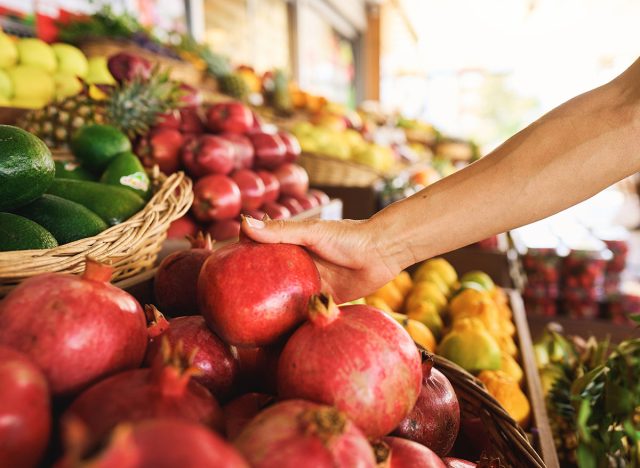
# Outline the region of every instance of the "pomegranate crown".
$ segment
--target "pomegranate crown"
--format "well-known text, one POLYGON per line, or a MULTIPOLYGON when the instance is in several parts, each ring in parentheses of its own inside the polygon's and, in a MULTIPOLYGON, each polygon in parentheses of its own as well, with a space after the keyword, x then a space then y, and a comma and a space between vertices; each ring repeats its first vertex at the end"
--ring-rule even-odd
POLYGON ((340 314, 340 310, 330 295, 321 294, 319 295, 313 295, 310 300, 308 312, 309 320, 314 324, 320 326, 326 326, 333 322, 340 314))
POLYGON ((191 249, 199 249, 212 250, 214 242, 211 237, 209 233, 205 234, 200 230, 195 237, 191 236, 186 236, 187 240, 191 243, 191 249))
POLYGON ((343 434, 348 421, 345 414, 333 407, 323 407, 315 409, 308 409, 302 412, 298 417, 299 424, 305 434, 314 435, 320 438, 323 444, 327 445, 337 436, 343 434))
POLYGON ((166 396, 183 394, 192 376, 197 376, 201 374, 201 370, 192 365, 194 357, 198 350, 195 346, 188 355, 184 350, 183 340, 179 340, 173 348, 170 342, 166 335, 161 337, 161 352, 155 359, 152 365, 152 378, 159 382, 161 393, 166 396))
POLYGON ((169 329, 170 325, 169 321, 165 317, 154 305, 148 304, 144 306, 145 315, 147 322, 147 330, 149 338, 155 338, 163 334, 169 329))
POLYGON ((85 262, 85 269, 82 275, 83 279, 101 282, 110 282, 113 272, 114 268, 110 264, 101 262, 87 255, 85 262))

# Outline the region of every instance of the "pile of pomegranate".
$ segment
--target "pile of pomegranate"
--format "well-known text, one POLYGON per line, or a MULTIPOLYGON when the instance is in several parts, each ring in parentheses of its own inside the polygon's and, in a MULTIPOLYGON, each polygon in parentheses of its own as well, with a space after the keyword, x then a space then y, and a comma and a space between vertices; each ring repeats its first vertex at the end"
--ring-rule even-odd
POLYGON ((261 219, 266 215, 273 219, 285 219, 330 202, 329 197, 323 192, 309 188, 309 180, 306 171, 296 163, 301 151, 299 143, 294 136, 262 124, 250 108, 240 102, 221 102, 204 109, 196 89, 182 85, 184 105, 161 118, 148 135, 137 143, 136 152, 147 167, 157 164, 162 171, 169 174, 182 169, 194 180, 194 201, 190 214, 174 222, 168 233, 169 238, 181 238, 187 235, 194 235, 199 229, 207 231, 216 240, 226 240, 239 236, 241 214, 261 219))
POLYGON ((134 297, 110 284, 111 267, 88 259, 84 275, 48 274, 27 279, 0 302, 0 466, 115 467, 369 467, 416 468, 477 466, 471 462, 449 457, 466 455, 455 447, 469 445, 460 433, 460 408, 454 389, 427 354, 418 349, 406 331, 384 312, 366 305, 338 305, 321 293, 320 275, 311 257, 302 247, 285 244, 258 244, 246 239, 213 251, 206 235, 195 238, 192 249, 172 254, 160 264, 156 278, 157 304, 142 307, 134 297))

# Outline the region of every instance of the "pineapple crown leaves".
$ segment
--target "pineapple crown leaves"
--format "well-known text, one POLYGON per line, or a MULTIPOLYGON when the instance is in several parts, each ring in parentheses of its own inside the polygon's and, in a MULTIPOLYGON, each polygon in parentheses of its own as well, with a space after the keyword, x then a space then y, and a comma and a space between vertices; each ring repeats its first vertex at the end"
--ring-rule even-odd
POLYGON ((106 112, 108 121, 119 128, 130 137, 144 134, 156 123, 159 116, 183 105, 181 99, 183 93, 180 89, 179 84, 170 80, 168 72, 160 72, 156 66, 152 72, 149 79, 144 79, 140 77, 135 77, 130 81, 114 88, 109 95, 106 112))

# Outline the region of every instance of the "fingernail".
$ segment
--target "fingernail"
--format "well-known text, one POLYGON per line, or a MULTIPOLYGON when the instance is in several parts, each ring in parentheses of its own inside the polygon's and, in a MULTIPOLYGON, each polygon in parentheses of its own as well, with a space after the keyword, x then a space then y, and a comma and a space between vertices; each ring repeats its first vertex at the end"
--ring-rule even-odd
POLYGON ((256 229, 260 229, 265 227, 265 223, 264 222, 250 217, 246 217, 245 220, 249 227, 252 228, 256 229))

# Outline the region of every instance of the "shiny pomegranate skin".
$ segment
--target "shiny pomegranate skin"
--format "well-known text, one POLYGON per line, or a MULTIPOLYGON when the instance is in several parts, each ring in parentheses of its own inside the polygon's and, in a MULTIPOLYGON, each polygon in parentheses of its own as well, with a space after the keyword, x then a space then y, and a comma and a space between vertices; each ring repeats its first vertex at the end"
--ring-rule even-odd
POLYGON ((50 398, 47 381, 44 375, 26 355, 8 347, 0 346, 0 467, 34 467, 40 461, 48 443, 51 429, 51 419, 50 398))
POLYGON ((257 415, 243 430, 234 441, 235 445, 254 468, 290 468, 306 466, 317 468, 374 468, 376 463, 372 449, 363 433, 342 413, 334 408, 301 400, 288 400, 269 407, 257 415))
POLYGON ((265 186, 264 202, 275 202, 278 198, 280 194, 280 185, 278 180, 273 173, 265 170, 260 170, 256 172, 262 180, 265 186))
POLYGON ((262 244, 244 240, 215 251, 203 265, 198 282, 199 309, 210 327, 226 342, 238 346, 262 346, 273 343, 305 319, 308 299, 320 290, 320 279, 318 271, 310 255, 301 247, 288 244, 262 244))
POLYGON ((207 231, 215 241, 224 241, 238 238, 240 234, 241 226, 239 221, 235 219, 225 219, 223 220, 214 221, 207 229, 207 231))
POLYGON ((383 437, 383 442, 388 445, 390 452, 390 461, 389 468, 446 468, 445 463, 430 449, 416 442, 396 437, 383 437))
POLYGON ((53 396, 67 396, 75 394, 95 382, 117 372, 138 367, 142 361, 147 343, 146 322, 144 313, 139 303, 128 293, 108 283, 113 268, 88 259, 85 273, 81 276, 57 273, 40 275, 26 280, 13 290, 0 304, 0 343, 25 353, 45 373, 53 396))
POLYGON ((234 394, 239 379, 239 364, 235 353, 235 349, 225 343, 212 332, 208 328, 203 317, 196 315, 185 317, 170 318, 168 329, 161 335, 152 339, 148 347, 145 362, 150 365, 160 354, 161 337, 167 337, 171 345, 175 347, 180 340, 183 344, 184 352, 189 355, 195 351, 192 362, 192 366, 199 370, 200 374, 193 377, 195 381, 200 383, 212 393, 218 401, 225 401, 234 394))

